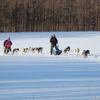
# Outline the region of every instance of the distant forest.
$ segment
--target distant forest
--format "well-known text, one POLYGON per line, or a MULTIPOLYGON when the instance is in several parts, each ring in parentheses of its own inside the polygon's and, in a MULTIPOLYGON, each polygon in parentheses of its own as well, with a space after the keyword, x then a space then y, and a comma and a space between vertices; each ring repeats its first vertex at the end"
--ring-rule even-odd
POLYGON ((0 0, 0 32, 29 32, 46 31, 100 31, 100 0, 0 0))

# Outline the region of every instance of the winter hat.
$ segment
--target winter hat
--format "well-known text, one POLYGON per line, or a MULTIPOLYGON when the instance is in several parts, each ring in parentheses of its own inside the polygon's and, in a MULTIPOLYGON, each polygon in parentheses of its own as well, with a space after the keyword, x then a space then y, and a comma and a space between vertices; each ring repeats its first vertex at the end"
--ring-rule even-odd
POLYGON ((10 40, 10 38, 7 39, 10 40))
POLYGON ((55 34, 52 34, 52 36, 55 36, 55 34))

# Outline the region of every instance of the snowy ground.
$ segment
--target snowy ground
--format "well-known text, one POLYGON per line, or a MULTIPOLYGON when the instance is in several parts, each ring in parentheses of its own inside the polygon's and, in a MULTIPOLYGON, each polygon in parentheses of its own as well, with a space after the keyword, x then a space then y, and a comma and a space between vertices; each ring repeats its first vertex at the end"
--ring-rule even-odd
POLYGON ((60 49, 64 51, 65 47, 69 46, 71 47, 71 51, 69 56, 68 56, 63 53, 59 56, 50 55, 50 45, 49 40, 53 32, 41 32, 39 33, 18 33, 14 34, 12 33, 4 34, 0 34, 0 45, 1 43, 0 50, 0 100, 100 100, 100 45, 99 47, 100 39, 100 33, 98 32, 59 32, 55 33, 58 39, 60 49), (17 47, 21 49, 21 48, 30 47, 43 47, 43 54, 39 54, 35 53, 36 54, 22 55, 19 51, 18 55, 3 55, 3 47, 2 45, 4 40, 8 38, 9 37, 10 37, 13 43, 12 49, 17 47), (89 49, 91 53, 91 55, 87 58, 80 57, 80 55, 73 54, 73 50, 77 48, 80 48, 81 50, 85 49, 89 49))

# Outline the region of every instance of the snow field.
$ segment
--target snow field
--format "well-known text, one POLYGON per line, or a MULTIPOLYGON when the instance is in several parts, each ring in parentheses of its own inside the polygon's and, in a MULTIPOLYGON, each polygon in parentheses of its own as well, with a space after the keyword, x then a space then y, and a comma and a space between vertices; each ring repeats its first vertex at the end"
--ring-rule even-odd
POLYGON ((0 34, 0 43, 3 44, 3 41, 9 37, 10 37, 13 43, 12 49, 13 48, 18 48, 35 47, 43 47, 43 54, 36 54, 38 53, 31 55, 32 54, 27 55, 23 55, 19 53, 18 55, 4 55, 2 54, 3 50, 3 46, 1 44, 0 49, 0 100, 100 100, 100 51, 100 47, 98 46, 100 42, 100 34, 97 32, 69 32, 59 32, 55 33, 58 39, 59 43, 59 48, 64 51, 65 47, 69 46, 71 47, 71 51, 69 56, 68 56, 63 53, 59 56, 50 55, 50 45, 49 41, 50 37, 53 32, 41 32, 39 33, 16 33, 0 34), (77 48, 80 48, 81 50, 85 49, 89 49, 91 53, 89 57, 85 59, 79 55, 73 54, 73 52, 72 51, 77 48))

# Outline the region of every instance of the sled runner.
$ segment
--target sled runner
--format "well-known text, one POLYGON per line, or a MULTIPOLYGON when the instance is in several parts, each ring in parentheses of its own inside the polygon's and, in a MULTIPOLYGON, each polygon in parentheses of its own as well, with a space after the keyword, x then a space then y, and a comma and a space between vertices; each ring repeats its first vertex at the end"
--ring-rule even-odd
POLYGON ((59 55, 63 52, 56 46, 54 46, 53 49, 53 54, 55 55, 59 55))

